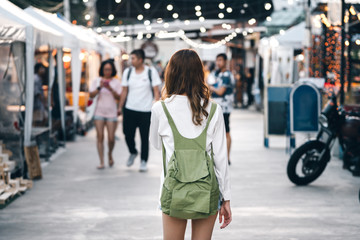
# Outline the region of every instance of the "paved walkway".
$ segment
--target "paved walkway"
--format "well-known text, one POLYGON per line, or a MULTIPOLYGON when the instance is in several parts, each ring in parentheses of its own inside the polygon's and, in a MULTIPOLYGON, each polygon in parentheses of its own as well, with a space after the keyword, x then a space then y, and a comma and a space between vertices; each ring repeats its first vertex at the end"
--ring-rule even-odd
MULTIPOLYGON (((44 179, 35 183, 33 188, 0 212, 0 240, 65 240, 162 239, 161 220, 161 213, 157 208, 157 203, 161 165, 161 153, 151 148, 148 173, 138 173, 139 158, 133 167, 127 169, 125 165, 128 154, 120 127, 117 135, 121 138, 116 143, 115 157, 116 163, 114 168, 100 171, 95 168, 98 163, 97 153, 95 145, 95 132, 91 131, 86 137, 79 137, 76 142, 68 143, 66 151, 43 169, 44 179)), ((233 221, 227 229, 220 230, 217 222, 214 232, 213 239, 237 240, 242 239, 264 240, 268 239, 285 240, 360 239, 360 206, 357 195, 360 185, 360 179, 354 178, 347 172, 341 169, 341 162, 335 159, 331 161, 321 178, 308 187, 296 187, 288 181, 285 170, 288 157, 284 150, 285 142, 283 138, 270 139, 270 150, 263 147, 263 134, 262 115, 254 112, 238 110, 232 114, 231 123, 233 140, 232 163, 232 201, 233 221)), ((190 232, 188 228, 187 240, 190 232)))

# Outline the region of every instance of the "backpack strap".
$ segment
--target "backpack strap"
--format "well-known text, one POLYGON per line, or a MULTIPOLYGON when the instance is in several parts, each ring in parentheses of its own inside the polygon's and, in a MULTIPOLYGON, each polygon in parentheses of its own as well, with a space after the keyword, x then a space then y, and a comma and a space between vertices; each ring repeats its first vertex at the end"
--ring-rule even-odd
POLYGON ((206 132, 212 119, 216 111, 217 105, 218 104, 212 103, 211 102, 211 107, 210 114, 209 114, 205 129, 204 128, 204 132, 205 130, 206 132))
POLYGON ((132 70, 132 67, 130 67, 127 75, 127 83, 129 81, 132 70))
POLYGON ((173 119, 170 114, 164 102, 165 101, 161 101, 162 106, 169 123, 170 126, 172 130, 174 137, 178 135, 179 135, 179 131, 178 131, 173 119))
POLYGON ((164 177, 166 177, 166 151, 163 141, 162 142, 162 149, 163 161, 163 165, 164 177))

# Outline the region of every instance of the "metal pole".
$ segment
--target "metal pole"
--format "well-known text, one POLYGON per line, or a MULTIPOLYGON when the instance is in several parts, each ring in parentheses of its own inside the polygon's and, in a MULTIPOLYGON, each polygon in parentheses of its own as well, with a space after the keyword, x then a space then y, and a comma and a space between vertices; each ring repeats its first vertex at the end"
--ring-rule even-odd
POLYGON ((309 52, 311 41, 311 18, 310 20, 311 15, 310 8, 311 4, 311 0, 308 0, 307 4, 305 5, 306 11, 306 18, 305 43, 304 42, 305 48, 304 54, 305 56, 305 63, 304 61, 305 69, 305 77, 309 77, 310 67, 310 50, 309 52))
POLYGON ((340 75, 340 84, 341 82, 340 91, 340 104, 343 105, 344 103, 345 96, 344 92, 345 78, 345 58, 344 54, 345 48, 345 24, 344 20, 345 14, 345 0, 342 0, 341 13, 341 56, 340 75))
POLYGON ((63 0, 64 6, 64 15, 66 19, 70 22, 71 22, 70 9, 70 4, 69 0, 63 0))

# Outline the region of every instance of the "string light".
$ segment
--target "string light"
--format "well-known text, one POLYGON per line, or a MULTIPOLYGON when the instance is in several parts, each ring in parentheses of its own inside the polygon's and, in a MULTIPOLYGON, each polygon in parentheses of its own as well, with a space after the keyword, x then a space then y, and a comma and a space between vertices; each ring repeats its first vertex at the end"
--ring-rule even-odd
POLYGON ((143 20, 144 16, 141 14, 140 13, 137 17, 137 18, 139 21, 143 20))
POLYGON ((185 25, 189 25, 190 23, 190 21, 189 20, 185 20, 184 23, 185 25))
POLYGON ((196 7, 195 5, 195 10, 197 11, 201 11, 201 6, 197 5, 196 7))
POLYGON ((202 14, 202 12, 200 11, 198 11, 195 13, 197 17, 200 17, 202 14))
POLYGON ((224 14, 223 13, 219 13, 218 16, 221 20, 222 19, 224 18, 224 14))
POLYGON ((205 20, 205 18, 204 17, 200 17, 199 20, 200 22, 204 22, 205 20))
POLYGON ((114 19, 114 15, 112 14, 111 13, 108 17, 109 20, 113 20, 114 19))
POLYGON ((218 9, 224 9, 225 8, 225 4, 223 3, 219 3, 218 7, 220 8, 218 9))
POLYGON ((167 4, 167 9, 168 11, 172 11, 173 9, 173 5, 169 4, 168 6, 167 4))
POLYGON ((177 13, 173 13, 172 17, 175 19, 177 19, 179 16, 179 14, 177 13))
POLYGON ((323 12, 321 15, 320 13, 320 15, 322 22, 327 26, 325 27, 329 27, 327 28, 331 27, 331 25, 326 16, 323 12))
POLYGON ((90 20, 91 17, 90 14, 86 14, 84 18, 86 19, 84 20, 90 20))
POLYGON ((352 15, 356 15, 356 12, 354 6, 351 6, 349 10, 352 15))
POLYGON ((249 25, 254 25, 256 23, 256 19, 254 18, 252 18, 248 21, 249 25))
POLYGON ((116 3, 120 3, 122 1, 120 0, 115 0, 116 3))
POLYGON ((229 7, 225 10, 229 13, 232 13, 233 9, 230 7, 229 7))
POLYGON ((150 9, 151 6, 150 3, 145 3, 144 6, 145 9, 150 9))
POLYGON ((145 20, 144 23, 144 25, 148 26, 148 24, 149 26, 151 22, 149 20, 145 20))
POLYGON ((269 21, 273 21, 272 20, 271 16, 267 16, 269 17, 266 17, 266 21, 271 22, 269 21))
POLYGON ((264 6, 265 10, 270 10, 272 6, 271 3, 266 3, 264 6))
POLYGON ((200 32, 205 33, 206 32, 206 28, 205 27, 201 27, 200 30, 200 32))

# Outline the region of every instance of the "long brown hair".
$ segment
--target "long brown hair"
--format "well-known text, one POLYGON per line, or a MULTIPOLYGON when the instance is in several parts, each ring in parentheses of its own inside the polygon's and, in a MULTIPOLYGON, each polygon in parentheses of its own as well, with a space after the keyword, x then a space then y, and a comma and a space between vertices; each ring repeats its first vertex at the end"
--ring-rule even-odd
POLYGON ((175 54, 173 54, 165 70, 165 85, 162 92, 162 99, 170 97, 173 95, 181 95, 185 94, 188 97, 192 111, 192 120, 195 125, 201 125, 204 115, 207 119, 209 113, 205 110, 209 103, 210 93, 209 89, 205 83, 204 74, 204 67, 198 55, 194 50, 188 49, 178 50, 175 54), (203 104, 200 103, 203 99, 203 104))

